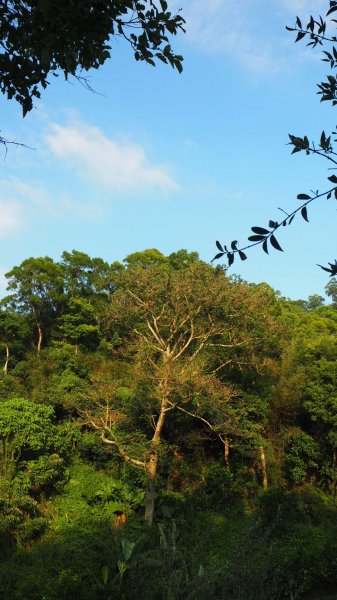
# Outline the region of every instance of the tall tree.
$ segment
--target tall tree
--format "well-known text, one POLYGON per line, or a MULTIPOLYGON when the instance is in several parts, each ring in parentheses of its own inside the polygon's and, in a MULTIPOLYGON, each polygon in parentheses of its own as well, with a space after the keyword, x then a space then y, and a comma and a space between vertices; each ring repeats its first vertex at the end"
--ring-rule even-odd
MULTIPOLYGON (((224 435, 239 429, 238 412, 230 403, 241 394, 225 378, 224 372, 235 365, 256 368, 257 364, 252 348, 263 335, 261 328, 254 331, 253 323, 268 314, 268 304, 260 296, 257 302, 256 292, 246 284, 229 280, 222 269, 215 270, 200 261, 187 268, 176 270, 165 264, 130 267, 123 272, 111 302, 110 313, 111 322, 120 329, 125 344, 124 348, 133 367, 133 378, 137 383, 135 393, 138 404, 134 427, 139 430, 139 419, 142 423, 147 447, 147 454, 135 457, 126 445, 133 407, 121 402, 114 390, 101 396, 96 405, 97 412, 91 411, 87 416, 93 427, 99 430, 103 441, 114 446, 126 461, 144 469, 147 477, 145 517, 148 522, 152 522, 154 511, 154 485, 157 473, 160 446, 168 418, 180 413, 205 427, 224 444, 224 435), (220 357, 213 356, 217 348, 220 357)), ((263 358, 258 364, 262 369, 263 358)))
POLYGON ((61 266, 48 257, 42 257, 40 258, 29 258, 22 262, 20 266, 14 268, 6 274, 8 281, 8 285, 7 290, 14 292, 5 299, 5 303, 12 307, 20 314, 27 316, 34 325, 37 331, 37 351, 39 355, 42 345, 44 336, 48 330, 53 319, 60 311, 64 302, 63 283, 63 271, 61 266))
POLYGON ((85 297, 87 298, 96 294, 97 295, 101 292, 106 293, 112 290, 111 286, 110 269, 108 263, 100 258, 92 258, 85 253, 75 250, 71 252, 64 251, 62 255, 60 263, 63 269, 64 279, 64 290, 67 295, 71 297, 85 297))
POLYGON ((10 360, 13 359, 13 354, 20 349, 22 355, 23 353, 24 342, 28 339, 28 325, 24 317, 11 310, 0 310, 0 343, 3 347, 5 352, 5 356, 3 368, 4 373, 7 374, 9 367, 10 360))

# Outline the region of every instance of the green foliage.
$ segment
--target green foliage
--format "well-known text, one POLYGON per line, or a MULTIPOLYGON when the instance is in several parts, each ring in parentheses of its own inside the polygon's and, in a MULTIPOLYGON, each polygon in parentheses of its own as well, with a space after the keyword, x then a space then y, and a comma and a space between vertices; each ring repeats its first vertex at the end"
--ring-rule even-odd
POLYGON ((66 467, 64 459, 68 452, 67 443, 60 435, 53 421, 53 409, 47 406, 37 405, 23 399, 14 398, 1 403, 0 422, 0 487, 0 509, 2 517, 1 534, 6 537, 11 536, 22 541, 32 539, 45 528, 46 522, 39 505, 45 496, 62 488, 66 478, 66 467))
POLYGON ((336 585, 336 511, 334 497, 337 483, 336 406, 337 313, 334 305, 323 306, 319 295, 299 302, 286 301, 265 284, 250 285, 200 261, 197 254, 181 250, 167 257, 156 250, 131 254, 123 264, 111 264, 77 251, 63 254, 60 264, 48 259, 31 259, 9 272, 13 295, 5 300, 0 326, 10 350, 9 368, 0 375, 0 543, 3 556, 0 560, 0 587, 8 600, 134 599, 167 600, 216 598, 222 600, 298 598, 314 586, 336 585), (156 499, 153 527, 144 526, 143 515, 148 465, 154 451, 157 461, 154 490, 156 499), (155 446, 152 441, 161 414, 165 416, 155 446), (36 354, 37 328, 43 329, 43 344, 36 354), (263 481, 271 490, 261 493, 263 481))
POLYGON ((224 583, 235 599, 257 600, 262 597, 268 600, 280 599, 291 596, 297 599, 316 582, 327 580, 334 581, 334 577, 331 578, 331 568, 334 562, 331 558, 331 554, 336 548, 335 534, 337 523, 336 507, 328 506, 323 496, 305 488, 291 493, 280 490, 272 490, 261 497, 257 515, 253 516, 247 525, 224 583))
POLYGON ((29 338, 29 329, 28 324, 22 316, 11 310, 1 310, 1 300, 0 302, 0 347, 2 347, 3 353, 3 372, 6 373, 14 366, 18 359, 22 358, 24 356, 25 346, 29 338))
POLYGON ((21 389, 20 383, 19 379, 14 376, 10 373, 4 373, 3 370, 0 374, 0 401, 5 400, 11 397, 20 395, 21 389))
POLYGON ((58 329, 63 339, 74 344, 83 344, 95 348, 98 343, 99 329, 95 321, 94 314, 94 310, 89 301, 83 298, 71 297, 68 302, 67 313, 61 316, 59 319, 58 329))
POLYGON ((39 453, 52 448, 58 449, 62 449, 62 441, 57 435, 57 431, 53 423, 53 409, 50 407, 33 404, 27 400, 18 398, 14 398, 1 404, 0 425, 0 435, 2 443, 2 449, 1 449, 3 460, 20 460, 33 457, 39 453))
POLYGON ((226 508, 226 504, 233 502, 233 474, 228 467, 222 466, 219 464, 212 464, 205 474, 205 480, 204 491, 209 501, 209 506, 213 508, 213 510, 222 509, 226 508))
POLYGON ((155 265, 164 265, 169 263, 168 258, 164 256, 161 252, 156 249, 148 249, 141 252, 136 252, 129 255, 125 258, 123 262, 129 267, 139 267, 146 268, 155 265))
POLYGON ((68 523, 81 525, 81 521, 92 520, 104 520, 113 524, 117 511, 129 515, 142 505, 144 497, 143 491, 129 485, 125 482, 115 478, 101 470, 95 470, 91 465, 76 462, 70 470, 69 479, 64 488, 62 494, 55 497, 52 503, 52 509, 56 518, 53 529, 59 530, 68 527, 68 523))
POLYGON ((199 261, 199 254, 196 252, 189 252, 184 249, 179 250, 179 251, 171 253, 168 257, 169 262, 171 267, 176 270, 180 269, 189 268, 193 264, 199 261))
POLYGON ((285 451, 286 459, 285 463, 286 467, 286 473, 293 484, 298 485, 306 483, 313 483, 312 479, 317 472, 318 466, 317 462, 319 459, 319 446, 311 436, 300 430, 291 430, 286 434, 285 447, 285 451))

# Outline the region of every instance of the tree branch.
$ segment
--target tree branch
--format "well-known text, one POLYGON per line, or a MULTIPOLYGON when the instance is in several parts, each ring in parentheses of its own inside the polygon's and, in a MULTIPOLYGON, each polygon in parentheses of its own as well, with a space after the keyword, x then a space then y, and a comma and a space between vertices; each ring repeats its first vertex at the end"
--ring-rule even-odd
POLYGON ((101 433, 100 437, 104 443, 111 445, 113 445, 117 448, 118 452, 126 462, 128 462, 133 465, 138 467, 139 468, 145 468, 145 462, 131 457, 120 447, 117 441, 106 438, 104 432, 102 433, 101 433))

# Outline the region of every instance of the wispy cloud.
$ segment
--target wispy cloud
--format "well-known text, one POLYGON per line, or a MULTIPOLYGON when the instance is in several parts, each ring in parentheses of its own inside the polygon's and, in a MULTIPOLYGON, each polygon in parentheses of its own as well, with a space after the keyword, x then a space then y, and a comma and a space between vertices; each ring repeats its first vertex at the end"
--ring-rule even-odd
MULTIPOLYGON (((311 14, 316 15, 320 14, 324 15, 328 7, 326 0, 281 0, 277 3, 268 3, 264 0, 208 0, 207 4, 202 0, 189 0, 183 7, 183 15, 186 20, 186 39, 201 51, 218 55, 222 53, 231 57, 234 64, 240 64, 252 73, 259 75, 270 75, 289 70, 289 62, 283 51, 286 47, 285 26, 293 24, 296 14, 305 18, 311 14)), ((172 0, 172 5, 176 11, 181 7, 181 0, 172 0)))
POLYGON ((41 218, 41 215, 51 217, 55 219, 67 217, 67 215, 74 216, 82 220, 99 221, 103 216, 103 208, 96 202, 89 201, 89 202, 78 201, 66 193, 54 193, 50 191, 40 182, 27 182, 13 177, 4 179, 0 183, 0 237, 9 237, 16 232, 28 226, 36 218, 41 218))
POLYGON ((282 0, 281 4, 285 10, 294 15, 301 15, 306 16, 310 14, 316 15, 320 14, 324 15, 327 11, 328 7, 328 4, 326 0, 282 0))
POLYGON ((23 205, 15 190, 15 186, 12 185, 12 179, 2 179, 0 182, 0 238, 6 238, 8 237, 22 228, 24 222, 23 205))
POLYGON ((52 124, 46 136, 46 141, 53 154, 71 167, 75 167, 79 174, 86 179, 93 181, 96 185, 106 187, 112 192, 146 191, 150 189, 159 189, 165 192, 169 192, 178 189, 178 185, 170 174, 168 168, 163 165, 152 165, 142 146, 130 141, 117 141, 108 137, 98 128, 79 122, 63 126, 56 124, 52 124))
MULTIPOLYGON (((236 62, 240 62, 252 72, 269 73, 278 70, 278 66, 274 56, 273 47, 268 37, 261 35, 261 19, 257 27, 257 14, 263 10, 260 0, 254 0, 250 2, 246 0, 209 0, 206 6, 204 0, 191 0, 183 7, 183 14, 186 20, 187 39, 204 52, 219 54, 221 52, 232 55, 236 62)), ((180 0, 173 0, 174 9, 178 9, 180 0)))
POLYGON ((0 191, 0 237, 3 238, 8 237, 14 232, 18 230, 22 227, 23 220, 22 215, 22 205, 17 202, 3 198, 0 191))

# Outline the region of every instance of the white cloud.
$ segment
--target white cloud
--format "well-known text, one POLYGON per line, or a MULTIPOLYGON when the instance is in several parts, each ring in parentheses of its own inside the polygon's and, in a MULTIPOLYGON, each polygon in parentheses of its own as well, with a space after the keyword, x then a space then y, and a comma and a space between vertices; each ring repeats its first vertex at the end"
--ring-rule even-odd
POLYGON ((22 224, 22 206, 17 202, 3 198, 1 194, 0 197, 0 237, 8 237, 12 232, 17 230, 21 228, 22 224))
POLYGON ((16 191, 12 185, 12 180, 8 179, 0 180, 0 238, 5 238, 9 236, 22 228, 24 220, 22 203, 17 196, 16 191))
POLYGON ((28 207, 29 206, 36 206, 42 209, 52 209, 52 201, 49 194, 39 182, 28 183, 15 178, 11 178, 3 182, 3 186, 12 197, 19 198, 22 206, 28 207))
POLYGON ((51 150, 55 156, 65 161, 69 165, 77 169, 80 175, 113 192, 126 192, 136 190, 143 191, 151 189, 160 189, 166 192, 178 189, 178 185, 170 175, 166 166, 152 166, 144 150, 140 145, 127 141, 117 141, 106 137, 100 129, 78 122, 65 126, 55 124, 51 125, 51 130, 46 136, 46 140, 51 150))
MULTIPOLYGON (((261 35, 261 22, 263 18, 263 5, 261 9, 261 0, 253 0, 249 2, 245 0, 208 0, 207 4, 202 0, 190 0, 183 8, 183 15, 186 20, 186 35, 188 40, 205 52, 218 54, 222 52, 234 56, 236 61, 240 62, 252 72, 269 73, 278 70, 278 66, 274 58, 273 48, 267 36, 261 35), (261 19, 259 25, 257 16, 260 14, 261 19)), ((173 0, 173 5, 176 11, 180 4, 180 0, 173 0)))
POLYGON ((33 182, 27 183, 13 177, 5 179, 0 182, 0 237, 8 237, 14 232, 22 229, 36 218, 40 218, 41 214, 50 216, 53 218, 62 218, 68 214, 85 221, 98 221, 102 219, 104 215, 104 209, 96 202, 91 201, 89 202, 77 201, 68 194, 51 193, 39 182, 33 182))
MULTIPOLYGON (((205 53, 223 54, 231 57, 234 63, 243 65, 246 69, 254 74, 267 75, 288 71, 289 65, 285 52, 287 41, 285 30, 285 25, 292 25, 297 14, 305 20, 311 13, 315 16, 320 14, 324 15, 328 7, 327 0, 280 0, 268 3, 264 0, 210 0, 206 3, 202 0, 189 0, 182 6, 182 13, 186 21, 186 40, 205 53)), ((177 11, 182 5, 181 0, 171 0, 173 8, 177 11)), ((307 53, 307 59, 310 59, 310 53, 307 53)))
POLYGON ((322 16, 327 12, 328 6, 327 0, 282 0, 282 4, 284 9, 288 10, 291 14, 305 17, 311 15, 309 14, 317 15, 322 13, 322 16))

